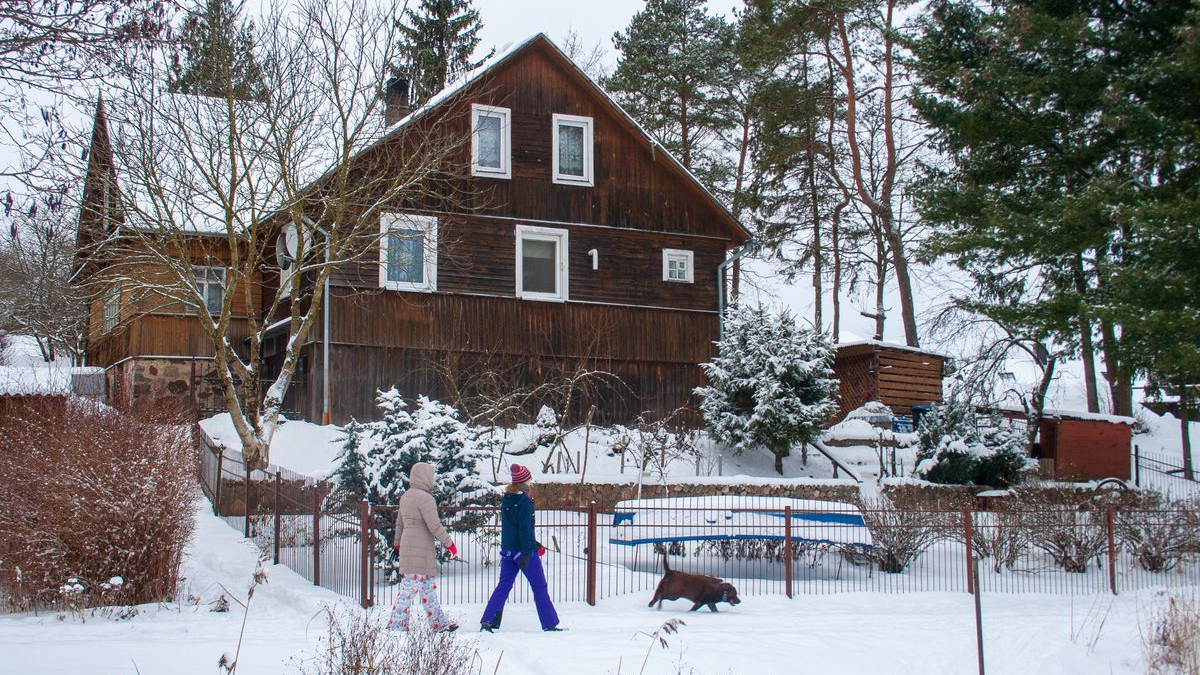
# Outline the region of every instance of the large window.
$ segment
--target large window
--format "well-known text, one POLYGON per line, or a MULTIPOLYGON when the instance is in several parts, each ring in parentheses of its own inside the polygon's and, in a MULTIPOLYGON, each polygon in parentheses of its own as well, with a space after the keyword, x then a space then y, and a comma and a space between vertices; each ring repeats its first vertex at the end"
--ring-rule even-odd
POLYGON ((472 175, 505 178, 511 178, 511 113, 509 109, 476 104, 472 106, 472 175))
POLYGON ((592 118, 555 114, 553 118, 553 182, 557 183, 593 186, 593 143, 592 118))
POLYGON ((198 295, 203 299, 205 308, 211 316, 220 316, 222 308, 226 277, 226 269, 221 267, 193 266, 193 274, 198 295))
POLYGON ((381 215, 380 264, 380 286, 391 290, 431 291, 436 290, 437 265, 437 219, 433 217, 391 213, 381 215))
POLYGON ((663 249, 663 280, 668 281, 690 283, 694 282, 694 259, 693 252, 689 250, 669 249, 663 249))
POLYGON ((106 333, 112 331, 117 325, 120 319, 121 287, 118 285, 114 285, 106 290, 103 299, 103 331, 106 333))
POLYGON ((568 296, 567 253, 568 247, 568 234, 566 230, 518 225, 516 229, 516 281, 517 295, 522 298, 544 300, 566 300, 568 296))

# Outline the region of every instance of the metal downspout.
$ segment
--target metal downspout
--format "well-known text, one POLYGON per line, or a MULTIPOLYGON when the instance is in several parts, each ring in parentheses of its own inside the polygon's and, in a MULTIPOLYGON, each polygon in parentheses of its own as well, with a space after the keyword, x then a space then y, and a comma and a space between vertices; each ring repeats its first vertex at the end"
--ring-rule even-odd
POLYGON ((747 254, 754 243, 753 238, 744 243, 728 258, 718 265, 717 269, 718 291, 718 340, 723 339, 723 330, 725 306, 725 270, 731 265, 739 260, 747 254))

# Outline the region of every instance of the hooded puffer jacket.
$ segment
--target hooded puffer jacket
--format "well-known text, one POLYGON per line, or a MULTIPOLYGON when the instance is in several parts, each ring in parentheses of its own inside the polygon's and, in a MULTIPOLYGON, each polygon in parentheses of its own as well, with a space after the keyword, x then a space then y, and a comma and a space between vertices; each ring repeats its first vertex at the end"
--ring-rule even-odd
POLYGON ((435 538, 448 548, 453 542, 439 520, 436 503, 431 493, 434 489, 435 469, 430 463, 415 463, 410 472, 410 487, 399 500, 397 520, 393 545, 399 546, 399 564, 398 571, 402 574, 411 574, 431 576, 436 575, 437 565, 434 544, 435 538))

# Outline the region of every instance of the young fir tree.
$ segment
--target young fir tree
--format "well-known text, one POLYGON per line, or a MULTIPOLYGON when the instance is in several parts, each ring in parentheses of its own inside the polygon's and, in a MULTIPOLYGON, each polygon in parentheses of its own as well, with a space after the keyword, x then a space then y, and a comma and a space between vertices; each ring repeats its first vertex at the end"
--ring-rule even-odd
POLYGON ((203 0, 203 4, 189 9, 181 29, 180 54, 176 55, 168 81, 168 90, 172 92, 244 100, 263 100, 267 93, 262 74, 254 53, 253 25, 240 20, 243 2, 232 0, 203 0))
POLYGON ((757 446, 766 446, 775 456, 775 470, 783 474, 783 461, 795 444, 812 442, 819 436, 824 424, 837 410, 838 381, 833 377, 834 348, 824 335, 815 331, 798 328, 793 318, 786 312, 774 314, 761 307, 734 307, 726 313, 723 339, 717 342, 718 356, 702 366, 710 384, 695 391, 702 397, 701 410, 714 439, 732 445, 738 454, 757 446))
POLYGON ((652 134, 711 189, 717 189, 730 170, 719 151, 722 131, 732 125, 732 103, 728 96, 728 80, 734 69, 734 28, 722 18, 708 14, 705 0, 647 0, 646 7, 635 15, 624 32, 614 33, 613 42, 620 55, 617 66, 603 84, 632 116, 652 134))
POLYGON ((478 34, 482 24, 478 10, 474 9, 471 0, 422 0, 416 9, 406 8, 402 27, 402 51, 405 61, 397 70, 409 77, 411 105, 420 105, 464 74, 480 65, 492 52, 473 62, 471 57, 480 42, 478 34))

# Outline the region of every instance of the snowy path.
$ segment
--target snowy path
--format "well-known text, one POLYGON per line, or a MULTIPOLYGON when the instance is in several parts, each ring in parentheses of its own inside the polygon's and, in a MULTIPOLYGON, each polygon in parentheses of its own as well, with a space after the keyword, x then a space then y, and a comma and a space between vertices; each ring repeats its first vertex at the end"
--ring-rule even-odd
MULTIPOLYGON (((461 638, 480 651, 482 673, 491 673, 499 657, 499 673, 513 675, 638 673, 650 642, 645 635, 672 617, 688 622, 678 635, 668 637, 669 649, 654 647, 645 673, 693 673, 707 675, 779 673, 908 674, 934 675, 975 672, 974 631, 971 597, 964 593, 888 595, 847 592, 840 595, 748 598, 738 607, 689 615, 685 602, 667 603, 661 612, 645 608, 648 593, 608 599, 595 608, 568 602, 558 607, 568 633, 542 634, 530 605, 509 606, 503 632, 488 636, 472 632, 481 607, 461 604, 447 608, 464 626, 461 638)), ((242 615, 237 605, 227 614, 209 613, 207 605, 226 588, 242 598, 256 560, 255 550, 230 528, 200 509, 196 539, 185 564, 189 590, 202 604, 139 608, 139 615, 123 622, 101 617, 60 621, 56 616, 0 616, 0 672, 19 674, 212 674, 219 656, 235 647, 242 615)), ((984 594, 983 601, 989 674, 1141 674, 1138 619, 1156 599, 1151 592, 1118 596, 1057 596, 984 594)), ((319 616, 323 605, 345 602, 338 596, 309 584, 283 567, 269 569, 269 582, 255 593, 239 672, 246 675, 298 672, 291 660, 313 648, 325 624, 319 616)))

